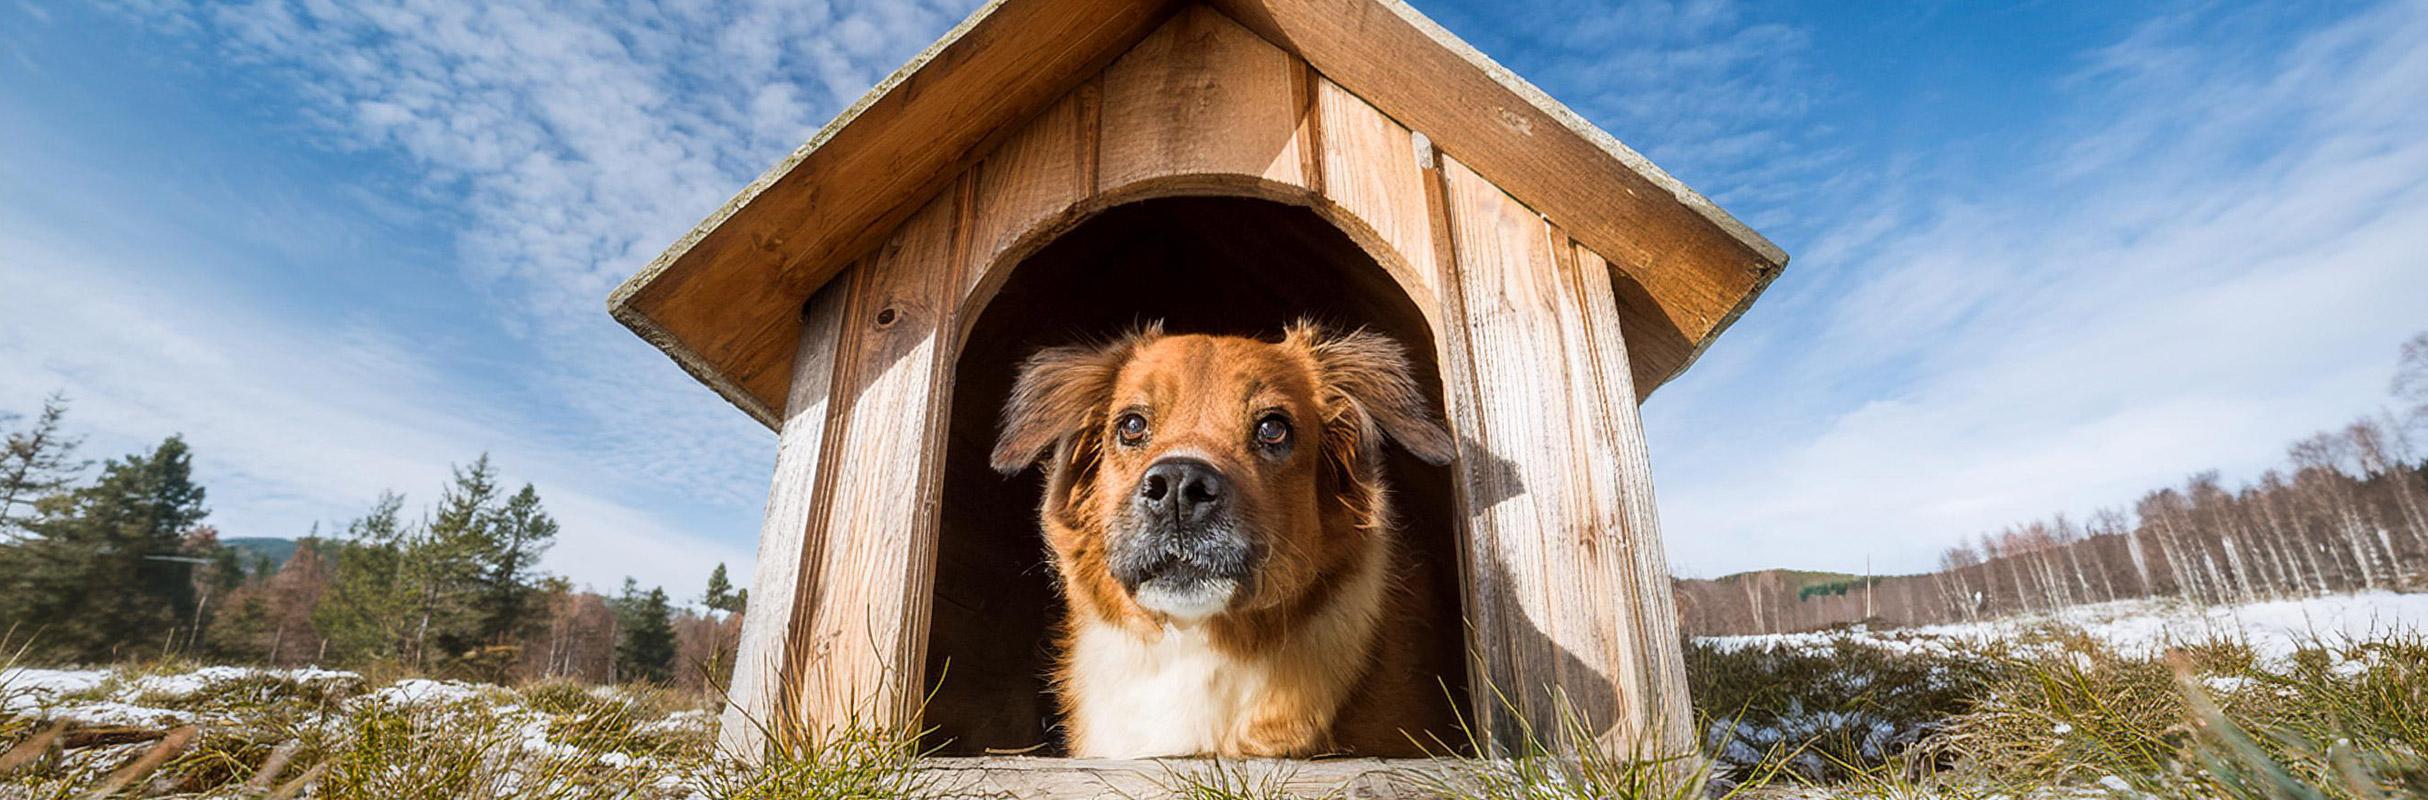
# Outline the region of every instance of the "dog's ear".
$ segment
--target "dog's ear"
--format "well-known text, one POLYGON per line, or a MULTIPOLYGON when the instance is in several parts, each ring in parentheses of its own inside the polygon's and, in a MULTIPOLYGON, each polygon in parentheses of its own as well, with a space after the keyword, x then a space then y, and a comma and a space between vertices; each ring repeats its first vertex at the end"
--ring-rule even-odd
POLYGON ((1330 334, 1315 324, 1302 321, 1289 328, 1284 341, 1304 347, 1315 359, 1332 424, 1344 424, 1357 432, 1357 441, 1339 444, 1360 449, 1373 449, 1385 435, 1422 460, 1438 466, 1449 463, 1455 455, 1454 443, 1443 422, 1433 413, 1412 373, 1403 347, 1390 338, 1361 329, 1344 335, 1330 334))
POLYGON ((991 456, 991 466, 1001 474, 1016 474, 1042 459, 1047 452, 1094 429, 1107 402, 1119 369, 1140 344, 1160 333, 1160 325, 1149 325, 1110 343, 1057 346, 1040 351, 1023 363, 1014 388, 1004 408, 998 440, 991 456))

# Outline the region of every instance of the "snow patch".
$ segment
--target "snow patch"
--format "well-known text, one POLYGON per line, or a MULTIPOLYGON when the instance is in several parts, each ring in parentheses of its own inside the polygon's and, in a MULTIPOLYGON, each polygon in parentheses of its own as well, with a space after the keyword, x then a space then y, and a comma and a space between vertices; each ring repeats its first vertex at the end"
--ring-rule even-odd
POLYGON ((443 681, 409 677, 364 696, 367 702, 398 708, 460 704, 479 699, 481 695, 480 686, 459 681, 443 681))
MULTIPOLYGON (((1856 630, 1745 636, 1705 637, 1698 641, 1729 652, 1746 647, 1780 648, 1815 654, 1848 640, 1902 654, 1946 657, 1976 652, 1983 645, 2025 638, 2034 633, 2052 630, 2078 631, 2123 655, 2153 656, 2170 647, 2224 641, 2246 644, 2263 662, 2282 663, 2303 647, 2337 647, 2352 643, 2428 632, 2428 594, 2372 592, 2203 607, 2171 599, 2137 599, 2079 606, 2056 612, 1969 623, 1923 626, 1885 631, 1856 630)), ((2367 667, 2349 668, 2336 664, 2339 674, 2357 674, 2367 667)))

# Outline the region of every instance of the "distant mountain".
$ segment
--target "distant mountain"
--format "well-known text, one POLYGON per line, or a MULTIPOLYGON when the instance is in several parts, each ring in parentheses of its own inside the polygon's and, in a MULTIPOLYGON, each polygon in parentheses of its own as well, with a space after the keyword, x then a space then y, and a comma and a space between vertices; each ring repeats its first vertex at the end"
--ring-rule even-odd
POLYGON ((243 561, 249 571, 252 564, 261 557, 268 557, 274 569, 284 565, 298 549, 298 542, 293 539, 270 537, 239 537, 219 540, 219 544, 238 550, 243 556, 243 561))

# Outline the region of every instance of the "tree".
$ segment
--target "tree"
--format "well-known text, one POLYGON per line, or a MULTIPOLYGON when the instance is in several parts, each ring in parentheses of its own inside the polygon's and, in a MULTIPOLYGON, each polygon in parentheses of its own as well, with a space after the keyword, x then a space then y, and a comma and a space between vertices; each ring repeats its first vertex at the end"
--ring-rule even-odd
POLYGON ((465 654, 481 642, 481 616, 475 602, 480 593, 488 555, 495 549, 495 502, 497 494, 495 475, 485 454, 467 468, 454 468, 454 483, 443 491, 438 508, 419 536, 408 542, 407 574, 412 591, 413 630, 409 659, 417 665, 429 665, 433 646, 442 657, 465 654))
MULTIPOLYGON (((13 539, 20 537, 21 520, 31 512, 36 501, 62 491, 74 482, 88 464, 74 459, 73 454, 81 438, 68 436, 59 431, 67 406, 65 395, 56 393, 45 399, 43 408, 31 428, 7 434, 5 451, 0 451, 0 538, 13 539)), ((0 424, 15 419, 15 415, 0 415, 0 424)))
POLYGON ((2402 345, 2397 370, 2390 389, 2394 397, 2404 408, 2402 412, 2410 429, 2428 428, 2428 332, 2421 332, 2402 345))
POLYGON ((102 661, 136 647, 173 647, 184 643, 179 631, 195 612, 194 565, 182 538, 206 516, 205 489, 192 480, 191 452, 180 437, 171 436, 149 453, 109 461, 95 484, 46 498, 26 526, 33 536, 11 548, 0 597, 7 597, 9 622, 40 631, 35 638, 41 651, 64 660, 102 661))
POLYGON ((406 570, 410 532, 401 519, 402 497, 391 492, 382 494, 367 514, 348 523, 344 537, 335 544, 328 583, 311 612, 311 622, 342 661, 352 663, 404 659, 412 642, 409 620, 414 598, 406 570))
POLYGON ((332 578, 325 553, 336 548, 314 534, 299 540, 294 554, 269 577, 268 599, 271 633, 264 660, 271 665, 316 662, 325 654, 325 642, 315 625, 313 615, 329 588, 332 578))
POLYGON ((552 544, 560 526, 544 511, 534 487, 526 484, 494 513, 486 528, 491 538, 482 555, 484 570, 480 583, 481 639, 490 645, 504 644, 530 635, 542 620, 536 612, 536 599, 545 591, 534 565, 552 544))
POLYGON ((741 611, 740 597, 736 595, 729 579, 726 564, 720 563, 713 570, 708 580, 707 589, 703 599, 703 605, 710 609, 732 613, 741 611))
POLYGON ((623 634, 617 653, 618 672, 623 680, 648 682, 663 685, 672 681, 676 644, 669 601, 662 588, 654 588, 645 594, 638 594, 636 583, 628 579, 623 596, 619 598, 618 608, 623 634))

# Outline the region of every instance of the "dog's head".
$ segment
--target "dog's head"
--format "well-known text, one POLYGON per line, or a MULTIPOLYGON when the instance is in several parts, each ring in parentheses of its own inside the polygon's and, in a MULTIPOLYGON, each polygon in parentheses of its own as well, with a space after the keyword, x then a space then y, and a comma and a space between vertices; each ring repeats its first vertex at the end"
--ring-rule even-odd
POLYGON ((992 464, 1009 475, 1043 459, 1049 478, 1041 516, 1070 591, 1107 616, 1163 622, 1195 622, 1233 610, 1280 607, 1353 564, 1386 532, 1379 454, 1387 439, 1437 466, 1453 457, 1451 438, 1426 403, 1399 344, 1365 331, 1337 335, 1301 322, 1276 342, 1238 337, 1166 335, 1152 326, 1107 344, 1050 348, 1026 361, 1006 409, 992 464))

